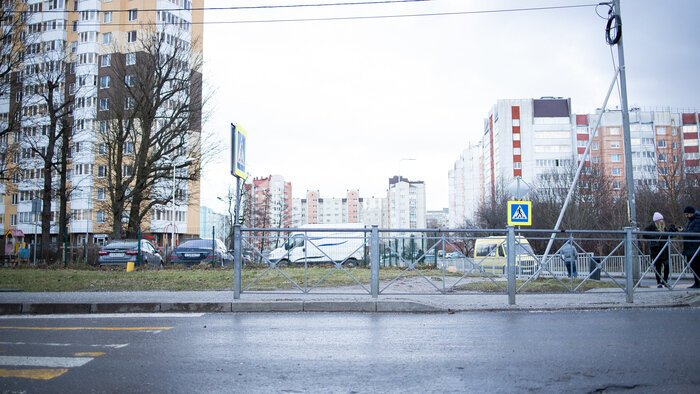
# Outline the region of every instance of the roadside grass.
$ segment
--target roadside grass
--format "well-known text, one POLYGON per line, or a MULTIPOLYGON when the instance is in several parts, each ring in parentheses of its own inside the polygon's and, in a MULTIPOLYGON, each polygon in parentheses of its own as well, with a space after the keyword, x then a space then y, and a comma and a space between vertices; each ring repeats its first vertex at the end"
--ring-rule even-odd
MULTIPOLYGON (((143 267, 127 273, 124 267, 106 267, 100 268, 82 265, 65 268, 56 266, 9 268, 0 268, 0 290, 19 290, 27 292, 116 291, 138 291, 161 290, 174 291, 233 290, 233 271, 231 267, 219 268, 203 265, 190 268, 174 267, 159 269, 143 267)), ((307 287, 337 287, 359 285, 354 279, 341 270, 331 271, 331 266, 309 268, 307 272, 301 267, 285 267, 280 270, 303 289, 305 282, 307 287)), ((297 287, 279 271, 258 267, 243 269, 242 287, 252 291, 289 290, 297 287)), ((370 269, 354 268, 346 270, 367 288, 370 282, 370 269)), ((380 271, 380 280, 392 280, 405 270, 401 268, 383 267, 380 271)), ((427 277, 442 275, 442 271, 435 269, 421 269, 420 272, 427 277)), ((409 270, 401 277, 414 277, 420 274, 409 270)))
MULTIPOLYGON (((157 269, 148 267, 138 268, 132 272, 127 273, 124 267, 106 267, 100 268, 82 265, 65 268, 60 266, 9 268, 0 268, 0 291, 18 290, 28 292, 137 291, 161 290, 174 291, 233 290, 233 271, 232 267, 216 268, 203 264, 192 268, 172 267, 157 269)), ((263 267, 247 267, 243 269, 242 288, 249 291, 295 290, 297 285, 302 288, 313 288, 359 286, 358 282, 369 289, 370 281, 370 270, 365 268, 350 268, 346 269, 355 279, 342 270, 332 270, 331 265, 316 267, 309 267, 306 272, 303 267, 282 267, 280 271, 263 267)), ((522 292, 559 292, 568 290, 554 278, 541 278, 529 282, 522 292)), ((500 281, 502 289, 488 279, 455 286, 456 291, 503 292, 506 287, 505 281, 500 281)), ((380 281, 391 281, 401 274, 403 278, 417 277, 419 273, 400 267, 381 267, 380 272, 380 281)), ((615 288, 615 283, 587 280, 579 290, 583 291, 599 288, 615 288)), ((442 271, 424 266, 419 268, 422 275, 437 281, 442 280, 442 271)), ((447 276, 458 277, 461 273, 446 273, 447 276)), ((524 280, 516 280, 517 288, 523 285, 524 280)), ((561 282, 570 285, 570 279, 564 277, 561 282)), ((577 278, 574 282, 574 288, 582 282, 577 278)), ((484 275, 473 274, 468 277, 477 278, 484 275)))
MULTIPOLYGON (((568 291, 569 290, 554 278, 540 278, 535 280, 530 281, 521 291, 527 293, 540 293, 568 291)), ((499 282, 502 288, 491 281, 485 281, 475 282, 457 285, 454 290, 488 292, 503 292, 507 285, 505 280, 499 282)), ((615 283, 611 282, 598 281, 589 279, 577 290, 582 291, 603 288, 615 288, 619 287, 615 283)), ((566 286, 571 288, 571 279, 567 278, 560 279, 566 286)), ((526 281, 524 280, 516 280, 516 289, 519 289, 526 281)), ((576 288, 582 281, 582 279, 574 279, 572 288, 576 288)))

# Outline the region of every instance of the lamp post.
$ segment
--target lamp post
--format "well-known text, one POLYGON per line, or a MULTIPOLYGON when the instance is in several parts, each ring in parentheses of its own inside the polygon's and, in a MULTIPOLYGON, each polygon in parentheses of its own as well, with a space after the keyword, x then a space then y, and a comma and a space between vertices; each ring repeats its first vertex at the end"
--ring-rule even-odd
POLYGON ((185 166, 191 163, 195 159, 191 158, 188 158, 179 163, 176 161, 174 156, 169 160, 171 160, 173 172, 172 181, 172 211, 171 222, 172 226, 171 243, 171 254, 174 249, 175 241, 175 216, 176 194, 176 179, 175 175, 176 171, 176 166, 185 166))

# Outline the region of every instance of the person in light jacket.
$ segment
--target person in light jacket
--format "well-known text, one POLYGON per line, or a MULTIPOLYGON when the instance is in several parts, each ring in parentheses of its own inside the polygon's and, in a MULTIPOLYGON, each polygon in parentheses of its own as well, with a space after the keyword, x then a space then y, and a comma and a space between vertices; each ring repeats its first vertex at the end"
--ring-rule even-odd
POLYGON ((569 277, 577 278, 577 269, 576 265, 577 253, 576 249, 571 242, 566 242, 559 251, 559 252, 565 263, 567 271, 569 277))
MULTIPOLYGON (((648 243, 650 251, 650 256, 654 264, 657 287, 662 288, 665 284, 668 288, 668 282, 670 270, 668 255, 668 251, 661 252, 664 248, 668 237, 660 235, 644 235, 644 238, 649 239, 648 243), (663 283, 661 277, 663 271, 663 283)), ((653 221, 643 230, 649 232, 676 232, 675 226, 672 225, 666 226, 663 215, 656 211, 653 215, 653 221)))

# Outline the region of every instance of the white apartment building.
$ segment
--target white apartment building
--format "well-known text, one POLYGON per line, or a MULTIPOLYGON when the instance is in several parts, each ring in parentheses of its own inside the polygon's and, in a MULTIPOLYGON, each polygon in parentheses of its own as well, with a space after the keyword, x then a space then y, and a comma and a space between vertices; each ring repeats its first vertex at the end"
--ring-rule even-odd
MULTIPOLYGON (((570 99, 546 97, 538 99, 517 99, 498 100, 486 119, 481 141, 468 146, 449 172, 450 226, 454 227, 470 215, 468 206, 477 206, 480 202, 489 200, 501 188, 508 187, 518 176, 532 187, 543 187, 549 175, 555 172, 570 170, 581 161, 592 132, 601 113, 600 109, 590 114, 571 114, 570 99), (470 186, 477 182, 484 185, 483 189, 470 186)), ((697 111, 685 111, 667 108, 642 109, 633 107, 629 110, 632 165, 635 184, 663 188, 667 187, 669 171, 676 171, 677 163, 682 163, 682 176, 697 183, 700 178, 699 128, 700 116, 697 111)), ((611 181, 613 189, 623 190, 625 183, 625 175, 622 115, 620 110, 608 110, 602 114, 600 126, 591 142, 591 149, 586 161, 593 166, 592 176, 604 171, 611 181)))
POLYGON ((470 143, 455 163, 453 169, 448 171, 449 215, 449 219, 448 224, 449 228, 460 228, 468 221, 474 220, 477 208, 481 202, 481 198, 484 190, 484 175, 482 166, 480 142, 476 143, 470 143))
POLYGON ((407 179, 399 176, 395 176, 389 179, 388 200, 388 228, 401 229, 419 229, 426 228, 426 202, 425 185, 423 181, 410 181, 407 179))
POLYGON ((309 224, 322 224, 363 223, 367 225, 376 224, 380 226, 384 223, 385 209, 385 199, 372 197, 368 199, 360 197, 358 190, 348 190, 345 197, 321 198, 319 190, 308 190, 306 199, 294 198, 292 202, 292 208, 293 228, 309 224))

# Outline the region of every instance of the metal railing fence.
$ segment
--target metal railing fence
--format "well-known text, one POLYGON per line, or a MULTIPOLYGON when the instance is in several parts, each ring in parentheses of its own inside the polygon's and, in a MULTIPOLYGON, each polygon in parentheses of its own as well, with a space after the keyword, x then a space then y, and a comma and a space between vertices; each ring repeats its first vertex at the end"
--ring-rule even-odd
POLYGON ((620 231, 569 230, 554 232, 547 230, 517 229, 511 226, 505 229, 461 229, 457 230, 356 228, 244 228, 234 226, 234 298, 239 299, 242 293, 262 292, 271 293, 364 294, 376 299, 379 295, 414 294, 442 295, 475 293, 508 294, 509 304, 514 304, 516 294, 527 292, 557 292, 576 293, 613 290, 625 295, 628 302, 633 302, 634 290, 640 287, 656 287, 658 281, 664 291, 674 290, 694 279, 695 274, 690 265, 691 256, 683 255, 683 244, 700 234, 656 233, 633 231, 630 227, 620 231), (575 261, 568 268, 563 253, 566 244, 575 250, 575 261), (547 257, 536 251, 544 251, 551 241, 552 246, 547 257), (669 262, 668 274, 663 274, 665 261, 669 262))

